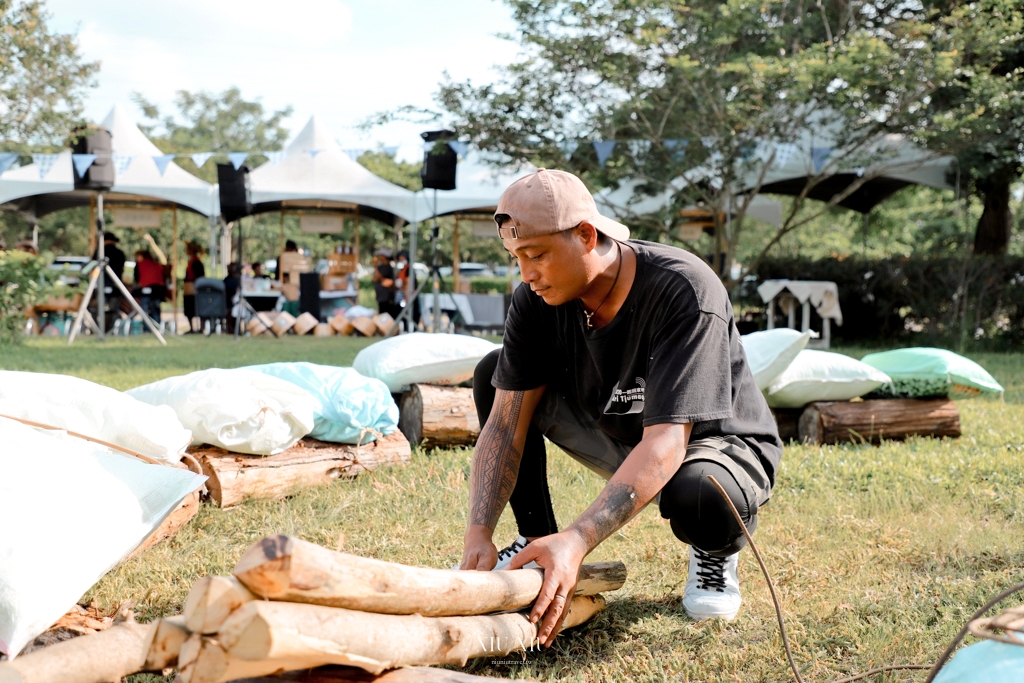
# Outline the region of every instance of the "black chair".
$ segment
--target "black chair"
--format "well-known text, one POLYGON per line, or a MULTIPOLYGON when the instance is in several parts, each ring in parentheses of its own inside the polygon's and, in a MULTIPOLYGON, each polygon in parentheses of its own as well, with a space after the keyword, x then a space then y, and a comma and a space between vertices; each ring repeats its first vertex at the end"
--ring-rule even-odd
POLYGON ((196 316, 203 320, 211 320, 211 330, 213 326, 212 320, 225 320, 228 316, 225 286, 223 280, 212 278, 198 278, 195 283, 196 316))

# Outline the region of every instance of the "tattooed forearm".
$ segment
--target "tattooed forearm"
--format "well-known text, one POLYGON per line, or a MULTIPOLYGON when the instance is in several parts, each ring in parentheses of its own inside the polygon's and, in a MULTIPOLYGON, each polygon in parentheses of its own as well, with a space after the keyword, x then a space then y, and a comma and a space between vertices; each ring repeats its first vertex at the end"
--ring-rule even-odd
POLYGON ((593 505, 572 525, 591 549, 595 547, 622 526, 643 507, 640 502, 633 487, 622 483, 610 481, 593 505))
POLYGON ((475 450, 471 474, 470 524, 494 528, 514 489, 522 456, 513 443, 522 408, 524 392, 513 392, 499 391, 490 416, 482 432, 475 450))

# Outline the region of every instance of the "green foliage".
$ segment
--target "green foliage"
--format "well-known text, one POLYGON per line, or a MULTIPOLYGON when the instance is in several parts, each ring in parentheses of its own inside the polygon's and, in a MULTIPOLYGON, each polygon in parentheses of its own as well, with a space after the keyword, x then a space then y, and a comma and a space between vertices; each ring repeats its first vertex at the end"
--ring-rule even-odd
POLYGON ((74 36, 53 31, 48 24, 50 18, 40 0, 32 0, 22 3, 11 0, 0 0, 0 143, 5 150, 24 153, 61 148, 74 129, 80 124, 85 91, 94 85, 94 76, 100 67, 98 62, 84 63, 74 36))
POLYGON ((53 290, 54 274, 48 270, 48 261, 43 258, 23 251, 0 251, 0 344, 19 343, 22 339, 26 316, 31 307, 43 301, 53 290))
MULTIPOLYGON (((236 86, 221 93, 179 91, 175 100, 177 116, 162 116, 158 108, 136 92, 133 97, 151 124, 140 127, 155 144, 167 153, 212 152, 221 156, 233 152, 253 152, 274 151, 282 148, 290 132, 281 123, 293 113, 291 107, 271 112, 266 110, 258 99, 245 100, 236 86)), ((190 159, 176 159, 176 163, 189 172, 211 183, 217 183, 216 166, 209 161, 199 170, 190 159)), ((262 155, 257 154, 246 159, 251 168, 266 160, 262 155)))
POLYGON ((422 162, 397 161, 394 156, 386 153, 381 149, 363 152, 358 159, 359 163, 376 175, 394 184, 414 192, 422 190, 422 179, 420 175, 422 162))

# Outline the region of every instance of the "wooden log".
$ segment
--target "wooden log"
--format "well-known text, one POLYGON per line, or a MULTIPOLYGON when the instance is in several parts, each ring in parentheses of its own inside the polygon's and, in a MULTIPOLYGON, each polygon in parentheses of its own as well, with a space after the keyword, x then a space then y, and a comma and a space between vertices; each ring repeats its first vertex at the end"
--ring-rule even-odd
POLYGON ((308 312, 304 312, 297 317, 292 327, 293 334, 304 335, 315 329, 319 323, 316 316, 308 312))
POLYGON ((150 625, 125 622, 94 634, 70 639, 0 664, 0 683, 110 683, 126 676, 144 670, 152 634, 150 625))
POLYGON ((191 633, 207 634, 216 633, 232 611, 246 603, 258 598, 234 577, 218 576, 208 576, 200 579, 194 584, 187 597, 184 609, 185 625, 191 633))
POLYGON ((161 524, 136 550, 132 552, 129 558, 137 556, 146 550, 174 536, 199 513, 201 492, 197 490, 186 496, 178 507, 167 516, 161 524))
MULTIPOLYGON (((182 683, 211 683, 333 664, 358 667, 377 674, 394 667, 425 664, 464 664, 471 658, 486 656, 503 656, 511 652, 537 647, 537 628, 524 613, 431 618, 418 615, 380 615, 329 607, 279 602, 251 602, 236 610, 224 625, 216 639, 195 634, 183 646, 179 661, 182 683)), ((574 597, 562 626, 562 630, 583 624, 605 607, 602 596, 574 597)))
POLYGON ((209 478, 206 483, 210 498, 219 507, 232 507, 249 498, 284 498, 298 489, 327 485, 340 478, 353 478, 361 472, 376 469, 380 467, 407 463, 411 456, 411 448, 403 434, 397 430, 393 434, 360 446, 322 442, 314 439, 304 438, 294 446, 279 454, 265 457, 242 455, 206 445, 190 451, 200 460, 203 471, 209 478))
POLYGON ((377 327, 371 317, 363 316, 354 319, 350 321, 354 328, 356 330, 364 336, 371 337, 377 333, 377 327))
POLYGON ((335 333, 334 328, 328 323, 318 323, 314 329, 313 332, 314 337, 332 337, 335 333))
POLYGON ((271 326, 271 330, 278 338, 284 335, 296 324, 296 318, 287 312, 282 310, 275 318, 271 326))
POLYGON ((395 320, 390 314, 385 312, 372 317, 372 319, 377 328, 377 331, 383 336, 387 336, 391 329, 395 325, 395 320))
POLYGON ((257 313, 254 317, 250 318, 246 325, 247 329, 252 336, 257 336, 261 334, 270 334, 270 329, 273 321, 264 313, 257 313))
MULTIPOLYGON (((386 671, 380 674, 374 674, 358 668, 332 665, 311 670, 287 672, 264 677, 243 679, 237 683, 280 683, 285 680, 294 683, 494 683, 495 679, 437 667, 405 667, 386 671)), ((502 683, 531 683, 521 679, 501 679, 502 683)))
MULTIPOLYGON (((449 570, 414 567, 341 553, 292 537, 279 535, 264 538, 249 548, 240 559, 233 572, 236 578, 254 593, 271 600, 316 604, 383 614, 417 614, 425 616, 464 616, 523 609, 534 601, 543 583, 543 569, 485 572, 449 570)), ((626 580, 626 568, 621 562, 584 565, 577 586, 576 595, 590 595, 618 589, 626 580)))
POLYGON ((779 436, 783 443, 787 443, 793 440, 799 440, 799 422, 803 409, 786 409, 776 408, 771 411, 776 422, 779 436))
POLYGON ((190 635, 183 616, 179 615, 173 617, 158 619, 150 624, 147 652, 143 670, 148 671, 161 672, 170 668, 176 667, 181 648, 190 635))
POLYGON ((337 315, 330 319, 330 325, 339 335, 350 336, 355 332, 355 328, 349 320, 343 315, 337 315))
POLYGON ((961 433, 960 416, 956 404, 946 398, 934 399, 886 399, 851 402, 818 402, 810 404, 804 409, 799 422, 799 436, 801 441, 813 444, 828 444, 848 442, 865 443, 877 443, 884 439, 903 439, 909 436, 959 437, 961 433))
POLYGON ((421 444, 426 448, 444 447, 475 444, 481 429, 475 405, 472 389, 459 387, 446 387, 427 385, 413 385, 401 396, 399 428, 412 444, 421 444))

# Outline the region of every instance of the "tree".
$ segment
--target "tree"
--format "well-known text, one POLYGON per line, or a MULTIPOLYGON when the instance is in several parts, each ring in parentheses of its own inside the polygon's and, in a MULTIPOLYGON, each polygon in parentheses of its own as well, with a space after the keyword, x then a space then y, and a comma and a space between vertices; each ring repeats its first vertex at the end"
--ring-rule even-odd
POLYGON ((509 162, 572 169, 594 188, 636 179, 636 194, 651 195, 668 191, 670 198, 663 209, 634 224, 639 237, 673 241, 682 208, 695 204, 705 207, 714 219, 713 258, 730 288, 739 280, 727 273, 743 237, 747 206, 775 160, 776 144, 806 140, 808 129, 827 138, 831 152, 792 204, 781 226, 747 266, 753 267, 778 240, 826 212, 873 178, 869 171, 815 211, 805 211, 807 193, 837 168, 867 167, 887 154, 874 144, 886 133, 912 133, 921 117, 921 104, 951 70, 954 62, 934 24, 921 21, 926 11, 903 2, 836 0, 826 2, 729 0, 696 0, 685 5, 674 0, 599 0, 588 4, 567 0, 510 0, 526 57, 506 68, 496 84, 483 86, 445 81, 438 96, 441 116, 482 149, 502 154, 509 162), (590 142, 613 139, 620 142, 602 167, 590 142), (735 197, 739 185, 752 191, 735 197))
POLYGON ((1018 0, 982 0, 978 2, 960 3, 942 12, 940 22, 959 52, 958 68, 931 99, 929 124, 922 134, 935 148, 958 155, 963 184, 981 197, 984 207, 975 229, 974 252, 980 254, 1004 255, 1009 245, 1013 220, 1010 204, 1010 187, 1024 172, 1024 8, 1018 0))
MULTIPOLYGON (((166 153, 212 152, 220 156, 232 152, 259 152, 281 150, 290 132, 282 124, 293 113, 290 106, 274 112, 267 111, 259 100, 245 100, 236 86, 221 93, 179 91, 175 99, 178 116, 162 116, 157 106, 149 102, 139 93, 134 94, 133 99, 151 123, 140 128, 166 153)), ((215 164, 204 164, 202 168, 197 168, 190 159, 179 158, 175 161, 186 170, 211 183, 217 182, 215 164)), ((257 153, 246 162, 253 166, 266 159, 257 153)))
POLYGON ((83 62, 74 35, 52 32, 48 24, 49 17, 39 0, 17 4, 12 0, 0 0, 0 139, 5 150, 23 152, 61 147, 81 120, 84 95, 87 89, 95 85, 93 78, 99 67, 99 62, 83 62))

